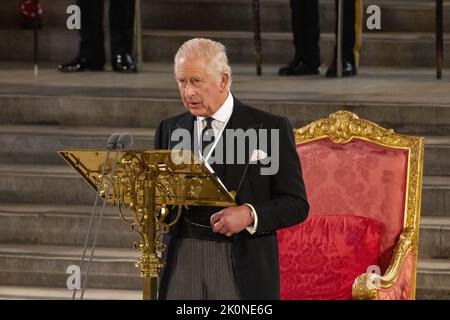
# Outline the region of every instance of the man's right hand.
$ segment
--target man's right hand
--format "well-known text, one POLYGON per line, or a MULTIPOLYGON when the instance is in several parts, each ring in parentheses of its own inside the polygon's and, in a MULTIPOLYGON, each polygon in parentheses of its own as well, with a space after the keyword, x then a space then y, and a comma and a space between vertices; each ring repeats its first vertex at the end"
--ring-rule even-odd
POLYGON ((237 207, 229 207, 218 212, 213 214, 210 219, 211 227, 212 225, 213 232, 223 234, 229 237, 235 234, 240 232, 248 227, 253 225, 254 222, 251 217, 251 208, 246 205, 242 205, 237 207))

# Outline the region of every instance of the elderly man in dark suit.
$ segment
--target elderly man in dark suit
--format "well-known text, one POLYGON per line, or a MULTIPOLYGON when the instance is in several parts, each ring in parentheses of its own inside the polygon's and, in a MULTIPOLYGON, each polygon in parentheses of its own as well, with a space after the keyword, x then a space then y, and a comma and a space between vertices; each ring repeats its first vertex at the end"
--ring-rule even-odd
POLYGON ((309 210, 300 162, 295 146, 293 131, 287 119, 249 107, 234 97, 230 92, 231 72, 223 44, 214 41, 196 38, 188 41, 181 46, 175 57, 175 74, 182 101, 187 112, 164 121, 159 126, 155 139, 155 149, 173 149, 178 142, 171 139, 173 130, 182 129, 191 134, 193 140, 203 147, 197 152, 208 162, 227 189, 236 191, 236 207, 221 208, 196 206, 183 211, 181 219, 171 231, 167 255, 167 265, 161 276, 159 299, 279 299, 280 293, 278 250, 276 230, 297 224, 306 218, 309 210), (257 149, 249 149, 247 144, 232 143, 235 136, 228 134, 240 129, 246 132, 255 131, 257 149), (279 158, 276 167, 263 160, 279 158), (261 141, 268 137, 257 133, 271 132, 268 143, 261 141), (225 161, 212 161, 220 152, 225 161), (246 161, 241 162, 237 160, 244 152, 246 161), (225 146, 224 151, 218 149, 225 146))

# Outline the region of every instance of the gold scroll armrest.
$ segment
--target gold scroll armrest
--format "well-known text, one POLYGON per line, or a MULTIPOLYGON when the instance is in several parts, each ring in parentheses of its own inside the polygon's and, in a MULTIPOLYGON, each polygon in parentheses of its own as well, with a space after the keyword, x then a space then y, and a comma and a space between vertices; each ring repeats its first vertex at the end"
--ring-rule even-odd
POLYGON ((415 231, 410 229, 405 229, 401 234, 398 242, 396 246, 386 273, 376 280, 371 274, 365 273, 358 276, 353 284, 352 293, 353 300, 379 300, 379 293, 380 289, 391 289, 395 284, 403 267, 403 266, 408 255, 413 249, 413 241, 415 238, 415 231))

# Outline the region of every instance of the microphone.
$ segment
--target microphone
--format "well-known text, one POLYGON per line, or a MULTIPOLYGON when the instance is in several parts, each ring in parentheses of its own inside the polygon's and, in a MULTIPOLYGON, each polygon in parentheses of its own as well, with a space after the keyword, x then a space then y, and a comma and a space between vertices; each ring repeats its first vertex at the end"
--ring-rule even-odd
POLYGON ((109 136, 109 137, 106 144, 106 149, 109 150, 114 149, 116 148, 116 144, 118 140, 119 136, 120 138, 120 133, 114 133, 109 136))
POLYGON ((120 150, 124 150, 132 146, 134 139, 132 135, 126 132, 121 134, 120 134, 117 140, 116 144, 116 148, 120 150))

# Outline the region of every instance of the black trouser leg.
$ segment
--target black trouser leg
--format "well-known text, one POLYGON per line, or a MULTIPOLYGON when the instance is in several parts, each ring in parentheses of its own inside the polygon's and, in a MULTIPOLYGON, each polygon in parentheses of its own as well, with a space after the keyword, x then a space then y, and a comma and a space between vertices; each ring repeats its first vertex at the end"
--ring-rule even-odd
POLYGON ((344 60, 346 60, 354 65, 355 61, 354 54, 353 49, 354 51, 355 39, 355 0, 344 0, 344 15, 343 26, 342 49, 342 56, 344 60))
POLYGON ((110 0, 110 10, 109 12, 111 40, 111 53, 112 61, 116 54, 127 53, 131 54, 133 47, 134 16, 135 14, 135 0, 110 0))
POLYGON ((91 64, 96 65, 104 65, 105 61, 104 33, 103 28, 103 20, 104 0, 77 0, 77 3, 80 8, 81 14, 81 27, 80 34, 81 38, 80 43, 80 50, 79 52, 80 56, 86 57, 91 64))
POLYGON ((319 4, 318 0, 290 0, 292 28, 296 55, 301 61, 313 67, 318 67, 320 64, 320 50, 319 43, 320 37, 319 14, 319 4))

